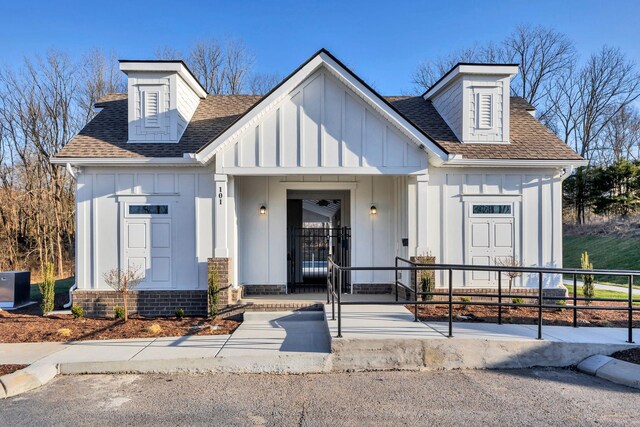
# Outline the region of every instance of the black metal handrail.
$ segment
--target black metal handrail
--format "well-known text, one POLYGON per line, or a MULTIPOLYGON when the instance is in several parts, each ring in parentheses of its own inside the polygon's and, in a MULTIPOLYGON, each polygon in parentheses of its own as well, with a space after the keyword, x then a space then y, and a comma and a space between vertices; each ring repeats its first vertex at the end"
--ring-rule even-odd
POLYGON ((640 309, 633 306, 633 302, 640 302, 640 299, 633 299, 633 290, 634 276, 640 276, 640 271, 630 270, 616 270, 594 269, 590 270, 576 269, 505 266, 489 266, 453 264, 419 263, 396 256, 394 267, 345 267, 337 265, 329 256, 328 263, 327 288, 327 302, 332 304, 332 320, 336 320, 336 302, 337 304, 338 337, 342 337, 341 305, 380 305, 405 305, 409 304, 414 306, 414 321, 418 321, 418 305, 428 305, 443 304, 443 301, 427 300, 419 300, 419 296, 446 296, 448 308, 448 336, 453 337, 453 305, 470 305, 498 307, 498 324, 502 324, 502 307, 529 307, 538 309, 537 338, 542 340, 543 309, 558 309, 558 304, 545 304, 544 300, 553 300, 572 301, 572 305, 565 307, 573 310, 573 327, 577 327, 577 310, 600 310, 627 311, 628 342, 633 344, 633 312, 640 309), (378 302, 364 301, 341 301, 343 273, 353 271, 395 271, 395 301, 378 302), (628 280, 628 298, 590 298, 577 296, 577 275, 589 275, 626 276, 628 280), (499 273, 497 293, 469 293, 453 292, 453 271, 486 271, 499 273), (418 292, 418 279, 414 278, 412 288, 401 281, 399 275, 400 271, 423 271, 426 270, 448 270, 448 283, 447 292, 418 292), (505 272, 535 273, 538 277, 537 295, 521 295, 502 292, 502 274, 505 272), (543 296, 543 274, 569 274, 573 276, 573 296, 543 296), (599 302, 627 302, 627 307, 601 306, 578 305, 578 301, 599 302), (499 302, 485 301, 454 301, 453 297, 474 297, 497 298, 499 302), (413 300, 399 301, 398 288, 405 289, 413 295, 413 300), (515 298, 517 297, 529 300, 536 299, 537 303, 524 303, 502 302, 503 298, 515 298), (407 266, 399 265, 400 261, 409 265, 407 266))

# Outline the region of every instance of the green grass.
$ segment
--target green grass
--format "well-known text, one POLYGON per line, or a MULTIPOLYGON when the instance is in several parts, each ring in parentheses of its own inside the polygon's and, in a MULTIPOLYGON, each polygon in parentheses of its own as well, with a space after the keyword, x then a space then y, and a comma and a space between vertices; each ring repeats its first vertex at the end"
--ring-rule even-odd
MULTIPOLYGON (((67 295, 70 288, 75 282, 75 277, 70 277, 68 278, 56 280, 55 291, 56 296, 59 295, 67 295)), ((32 283, 30 291, 30 296, 32 301, 41 300, 41 294, 37 283, 32 283)))
MULTIPOLYGON (((607 290, 597 289, 596 288, 594 298, 614 298, 626 301, 628 295, 624 292, 616 292, 607 290)), ((577 291, 578 297, 585 297, 581 286, 577 286, 577 291)), ((566 285, 570 296, 573 296, 573 286, 569 285, 566 285)), ((638 298, 635 295, 634 298, 638 298)))
MULTIPOLYGON (((582 252, 587 251, 595 269, 610 269, 633 270, 640 270, 640 238, 631 238, 607 236, 565 236, 563 246, 563 266, 566 268, 581 268, 581 256, 582 252)), ((600 283, 608 282, 614 284, 627 284, 627 277, 603 276, 597 276, 596 281, 600 283)), ((582 280, 579 276, 577 280, 582 280)), ((639 277, 634 280, 640 280, 639 277)))

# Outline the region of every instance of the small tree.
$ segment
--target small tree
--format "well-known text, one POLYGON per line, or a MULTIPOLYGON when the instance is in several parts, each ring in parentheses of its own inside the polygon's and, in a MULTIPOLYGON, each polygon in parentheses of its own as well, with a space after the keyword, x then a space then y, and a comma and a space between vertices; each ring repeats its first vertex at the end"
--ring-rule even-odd
POLYGON ((43 317, 50 313, 54 310, 55 288, 54 266, 52 262, 47 262, 44 264, 43 275, 43 281, 38 285, 42 298, 41 307, 43 317))
POLYGON ((208 293, 209 311, 209 315, 214 319, 218 314, 219 292, 220 285, 219 273, 215 270, 209 271, 208 280, 208 293))
MULTIPOLYGON (((582 274, 583 288, 583 293, 585 298, 594 298, 595 294, 594 276, 590 274, 582 274)), ((593 265, 589 259, 589 255, 587 251, 584 251, 581 256, 581 266, 583 270, 593 270, 593 265)), ((585 304, 590 305, 591 301, 587 299, 585 304)))
MULTIPOLYGON (((433 271, 429 270, 420 270, 419 274, 419 278, 421 287, 421 292, 425 293, 430 291, 430 293, 434 292, 435 287, 435 283, 433 275, 433 271)), ((429 301, 433 300, 433 295, 425 295, 421 295, 423 301, 429 301)))
MULTIPOLYGON (((505 256, 507 257, 496 258, 495 263, 496 266, 504 267, 508 268, 513 267, 521 267, 522 265, 516 257, 510 256, 505 256)), ((522 275, 522 272, 516 271, 505 271, 498 274, 504 274, 509 278, 508 289, 510 295, 511 293, 514 280, 522 275)))
POLYGON ((127 302, 128 292, 136 288, 144 278, 138 268, 129 266, 126 270, 115 268, 105 273, 103 276, 105 283, 113 289, 117 294, 121 295, 123 299, 124 317, 125 323, 128 319, 128 306, 127 302))

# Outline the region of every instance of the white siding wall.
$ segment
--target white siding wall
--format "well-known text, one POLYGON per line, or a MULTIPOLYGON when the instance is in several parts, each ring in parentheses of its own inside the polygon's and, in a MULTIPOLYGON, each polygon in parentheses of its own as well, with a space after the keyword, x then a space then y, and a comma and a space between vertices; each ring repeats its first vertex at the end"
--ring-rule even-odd
POLYGON ((142 171, 131 168, 85 168, 78 177, 76 194, 77 212, 77 284, 80 289, 108 289, 102 279, 104 272, 119 266, 121 259, 121 232, 119 223, 123 202, 133 195, 147 195, 150 203, 169 203, 172 210, 172 280, 171 289, 205 289, 207 281, 207 258, 212 256, 213 217, 212 202, 214 194, 212 173, 203 168, 155 169, 142 171))
MULTIPOLYGON (((318 190, 344 190, 350 186, 353 211, 351 215, 352 239, 352 264, 361 266, 381 265, 393 265, 396 250, 401 246, 402 226, 407 222, 398 218, 406 218, 406 210, 397 204, 399 196, 395 191, 405 188, 397 183, 405 179, 387 176, 297 176, 251 177, 235 177, 237 195, 239 280, 239 284, 286 284, 287 278, 286 252, 287 248, 286 223, 286 206, 287 188, 318 190), (268 215, 259 215, 258 210, 262 203, 267 205, 268 215), (369 215, 372 202, 377 208, 377 216, 369 215)), ((374 274, 369 272, 362 272, 353 277, 353 283, 390 283, 393 279, 392 273, 380 272, 374 274)))
POLYGON ((435 97, 432 102, 435 108, 458 138, 458 139, 462 140, 463 136, 462 132, 463 100, 463 80, 457 80, 435 97))
MULTIPOLYGON (((428 202, 430 207, 428 220, 429 252, 436 257, 436 263, 467 263, 467 250, 465 236, 464 196, 477 195, 482 202, 493 203, 505 200, 519 200, 515 203, 516 241, 515 256, 526 266, 562 267, 562 218, 561 195, 562 184, 557 174, 552 170, 499 170, 489 173, 485 170, 479 169, 445 168, 431 168, 429 181, 428 202)), ((521 284, 528 286, 537 286, 536 277, 524 277, 521 284)), ((555 286, 560 282, 558 277, 548 276, 544 286, 555 286)), ((453 283, 463 283, 462 274, 455 274, 453 283)), ((440 284, 446 284, 440 277, 440 284)))
POLYGON ((176 80, 177 104, 177 139, 179 140, 196 110, 200 101, 199 97, 179 75, 174 76, 176 80))
MULTIPOLYGON (((417 146, 345 86, 325 71, 318 71, 291 92, 287 98, 272 108, 232 140, 218 157, 217 173, 244 174, 256 168, 278 168, 279 173, 304 173, 309 170, 321 168, 373 168, 383 173, 410 173, 427 168, 427 157, 425 152, 419 150, 417 146)), ((260 170, 255 170, 255 174, 260 174, 260 170)))

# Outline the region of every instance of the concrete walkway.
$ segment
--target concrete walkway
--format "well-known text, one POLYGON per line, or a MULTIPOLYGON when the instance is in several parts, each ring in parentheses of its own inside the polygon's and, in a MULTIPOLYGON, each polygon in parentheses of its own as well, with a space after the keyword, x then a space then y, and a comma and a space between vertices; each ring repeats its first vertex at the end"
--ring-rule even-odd
POLYGON ((74 342, 70 343, 46 343, 0 344, 0 364, 10 364, 57 365, 61 373, 142 372, 216 371, 235 372, 290 372, 295 373, 324 371, 330 349, 329 338, 324 320, 324 312, 310 312, 246 313, 244 321, 233 335, 192 336, 74 342))
MULTIPOLYGON (((447 338, 448 324, 444 322, 414 322, 413 316, 403 305, 380 305, 374 302, 364 305, 342 306, 343 338, 337 338, 337 320, 331 320, 331 305, 325 306, 327 317, 323 311, 247 312, 243 324, 231 335, 203 336, 29 344, 0 344, 0 364, 31 364, 35 368, 42 366, 55 366, 61 373, 176 372, 271 372, 302 373, 359 370, 418 369, 519 368, 537 366, 563 367, 576 364, 595 354, 608 354, 635 346, 625 342, 627 330, 623 328, 612 328, 545 326, 543 332, 544 340, 536 340, 537 329, 536 325, 520 325, 455 322, 452 338, 447 338)), ((640 330, 635 330, 635 335, 640 343, 640 330)))
MULTIPOLYGON (((626 342, 627 330, 623 328, 614 328, 543 326, 543 340, 537 340, 537 325, 524 325, 454 322, 452 338, 448 338, 448 322, 415 322, 412 314, 403 305, 344 305, 342 309, 342 338, 337 338, 337 320, 328 320, 329 329, 332 337, 333 368, 337 370, 350 369, 362 370, 377 369, 408 369, 519 368, 537 366, 549 366, 560 367, 574 365, 595 354, 607 354, 636 346, 626 342)), ((331 307, 326 305, 327 317, 331 319, 331 307)), ((640 343, 640 330, 635 329, 634 334, 640 343)))

